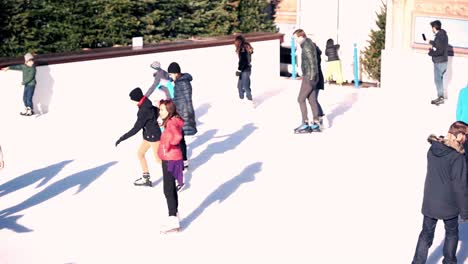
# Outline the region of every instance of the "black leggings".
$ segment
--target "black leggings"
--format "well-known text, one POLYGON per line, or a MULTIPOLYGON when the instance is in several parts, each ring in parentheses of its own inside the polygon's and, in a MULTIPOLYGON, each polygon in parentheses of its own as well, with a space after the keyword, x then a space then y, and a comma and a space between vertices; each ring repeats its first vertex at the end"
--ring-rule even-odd
POLYGON ((180 149, 181 149, 183 160, 186 161, 187 159, 187 146, 186 144, 184 132, 182 130, 182 138, 179 144, 180 149))
POLYGON ((178 196, 176 188, 175 179, 175 178, 172 173, 168 171, 167 165, 167 161, 163 160, 162 159, 163 180, 163 184, 164 194, 166 198, 168 208, 169 212, 169 216, 176 216, 178 211, 178 196))

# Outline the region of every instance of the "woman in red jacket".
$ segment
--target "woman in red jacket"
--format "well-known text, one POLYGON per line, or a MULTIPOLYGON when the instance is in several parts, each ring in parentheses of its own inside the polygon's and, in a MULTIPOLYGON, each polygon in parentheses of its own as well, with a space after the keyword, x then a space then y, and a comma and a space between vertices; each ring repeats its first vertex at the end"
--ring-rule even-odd
POLYGON ((167 222, 161 231, 164 233, 172 231, 179 231, 180 226, 178 216, 178 197, 177 190, 183 186, 183 164, 182 153, 179 144, 182 138, 182 130, 184 123, 183 119, 179 115, 176 110, 175 104, 170 100, 160 100, 160 110, 159 114, 163 121, 162 125, 163 129, 158 150, 158 157, 162 160, 163 182, 163 187, 169 211, 169 217, 167 222), (175 179, 179 182, 176 188, 175 179))

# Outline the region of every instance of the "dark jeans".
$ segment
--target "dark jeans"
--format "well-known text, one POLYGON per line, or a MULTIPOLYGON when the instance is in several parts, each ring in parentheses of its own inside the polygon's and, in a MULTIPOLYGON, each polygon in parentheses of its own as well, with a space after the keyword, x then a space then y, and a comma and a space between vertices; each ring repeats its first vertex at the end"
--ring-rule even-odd
MULTIPOLYGON (((430 248, 433 242, 435 228, 438 220, 425 216, 424 215, 423 226, 422 230, 419 236, 415 254, 413 259, 412 264, 422 264, 426 263, 429 248, 430 248)), ((458 217, 455 218, 444 220, 445 228, 445 239, 443 248, 443 252, 444 258, 442 264, 457 264, 457 260, 456 255, 458 243, 458 217)))
POLYGON ((252 97, 250 85, 250 79, 251 71, 242 71, 240 74, 238 81, 237 88, 238 86, 239 97, 240 99, 244 99, 244 94, 245 94, 248 100, 252 100, 252 97))
POLYGON ((297 99, 301 110, 302 120, 304 123, 308 122, 307 108, 306 101, 308 99, 311 109, 312 109, 313 119, 314 122, 318 122, 320 116, 323 116, 323 112, 318 100, 319 89, 316 88, 317 84, 311 80, 307 80, 309 79, 305 77, 302 79, 300 91, 297 99))
POLYGON ((30 107, 31 109, 33 108, 33 104, 32 100, 34 93, 35 89, 35 85, 25 85, 24 88, 23 96, 23 100, 25 107, 30 107))
POLYGON ((182 129, 182 138, 179 144, 182 154, 183 160, 186 161, 187 159, 187 146, 186 144, 184 131, 182 129))
POLYGON ((438 97, 444 97, 443 77, 447 69, 447 62, 443 62, 441 63, 434 63, 434 81, 436 86, 438 97))
POLYGON ((167 161, 163 160, 162 162, 163 178, 163 184, 164 194, 166 198, 168 208, 169 212, 169 216, 176 216, 178 211, 178 196, 176 188, 175 178, 173 174, 172 173, 168 171, 168 166, 167 161))

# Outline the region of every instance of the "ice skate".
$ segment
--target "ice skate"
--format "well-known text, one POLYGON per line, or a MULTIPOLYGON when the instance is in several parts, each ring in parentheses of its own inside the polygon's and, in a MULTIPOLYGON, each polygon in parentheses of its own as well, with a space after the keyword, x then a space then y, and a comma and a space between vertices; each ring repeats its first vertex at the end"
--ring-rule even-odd
POLYGON ((20 115, 25 116, 26 116, 26 115, 28 112, 28 108, 25 108, 23 112, 20 112, 20 115))
POLYGON ((294 133, 299 134, 309 133, 313 131, 312 130, 310 126, 309 127, 308 123, 304 123, 302 124, 298 127, 294 129, 294 133))
POLYGON ((166 223, 161 226, 161 228, 160 233, 163 234, 176 233, 180 232, 180 227, 179 218, 176 216, 169 216, 166 221, 166 223))
POLYGON ((318 123, 314 123, 310 126, 311 132, 322 132, 322 125, 321 127, 320 123, 316 122, 318 123))
POLYGON ((184 170, 188 169, 189 165, 189 161, 188 160, 184 160, 183 163, 183 168, 184 170))
POLYGON ((25 116, 30 116, 34 114, 33 110, 29 107, 27 107, 25 116))
POLYGON ((177 184, 176 188, 178 193, 179 192, 180 192, 184 190, 185 184, 183 183, 181 184, 177 184))
POLYGON ((135 180, 134 183, 135 186, 145 186, 152 187, 152 183, 150 179, 150 175, 144 173, 142 177, 135 180))

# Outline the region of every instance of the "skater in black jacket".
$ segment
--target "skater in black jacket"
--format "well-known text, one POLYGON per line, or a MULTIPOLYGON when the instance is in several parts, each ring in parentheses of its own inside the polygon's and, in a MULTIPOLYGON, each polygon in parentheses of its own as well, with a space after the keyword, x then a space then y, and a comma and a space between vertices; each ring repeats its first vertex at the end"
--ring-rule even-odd
POLYGON ((143 140, 138 151, 138 157, 143 172, 143 176, 134 182, 135 185, 152 186, 152 184, 145 155, 149 148, 151 147, 155 158, 158 163, 162 163, 158 156, 157 152, 161 135, 161 131, 157 122, 159 112, 157 108, 153 106, 150 100, 145 100, 141 88, 134 88, 129 95, 131 100, 138 102, 139 109, 137 115, 137 120, 132 129, 119 138, 115 144, 116 146, 121 142, 135 135, 138 131, 143 130, 143 140))
POLYGON ((468 219, 468 203, 467 166, 464 154, 463 144, 466 140, 467 126, 461 122, 454 122, 450 128, 447 137, 437 137, 432 135, 427 139, 431 145, 427 154, 427 172, 425 181, 422 211, 424 217, 422 230, 420 234, 412 264, 422 264, 426 263, 428 251, 433 241, 435 228, 438 220, 443 220, 445 225, 445 237, 443 253, 444 257, 443 263, 448 264, 456 264, 457 260, 456 255, 458 243, 458 216, 464 220, 468 219))
POLYGON ((254 105, 251 90, 250 84, 251 84, 250 78, 251 74, 251 60, 253 52, 253 48, 250 43, 246 41, 242 35, 238 35, 235 39, 234 43, 239 60, 238 63, 238 69, 236 72, 236 76, 238 76, 238 85, 237 83, 239 97, 242 101, 246 95, 248 101, 254 105))

